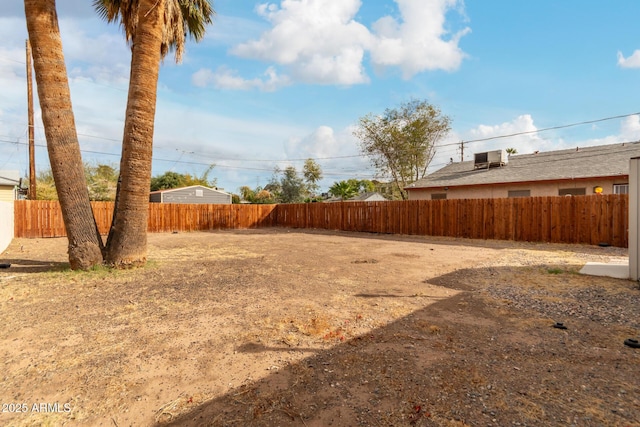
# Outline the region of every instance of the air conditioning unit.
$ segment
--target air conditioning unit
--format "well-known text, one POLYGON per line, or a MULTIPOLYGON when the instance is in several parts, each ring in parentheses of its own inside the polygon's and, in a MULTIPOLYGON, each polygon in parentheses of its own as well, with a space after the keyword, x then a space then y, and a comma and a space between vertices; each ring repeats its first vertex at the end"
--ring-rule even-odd
POLYGON ((505 150, 496 150, 488 152, 475 153, 474 158, 474 169, 497 167, 503 166, 508 163, 508 158, 507 154, 505 150))

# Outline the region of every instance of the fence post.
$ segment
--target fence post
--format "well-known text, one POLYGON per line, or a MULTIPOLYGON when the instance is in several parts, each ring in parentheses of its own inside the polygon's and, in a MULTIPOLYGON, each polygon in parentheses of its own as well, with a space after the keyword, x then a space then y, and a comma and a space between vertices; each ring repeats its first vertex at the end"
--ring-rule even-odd
POLYGON ((640 265, 640 240, 638 234, 640 230, 639 206, 640 202, 640 157, 630 158, 629 181, 629 205, 628 209, 629 215, 629 229, 628 233, 629 247, 629 276, 631 280, 637 281, 640 277, 640 273, 639 269, 640 265))

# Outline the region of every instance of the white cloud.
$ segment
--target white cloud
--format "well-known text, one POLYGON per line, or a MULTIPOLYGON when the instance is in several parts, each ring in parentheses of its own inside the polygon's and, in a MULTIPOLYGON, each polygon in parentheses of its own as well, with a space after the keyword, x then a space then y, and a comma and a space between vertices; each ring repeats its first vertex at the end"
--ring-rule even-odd
POLYGON ((313 132, 303 138, 290 138, 285 145, 285 151, 288 158, 319 158, 335 156, 340 152, 340 145, 332 128, 328 126, 320 126, 313 132))
POLYGON ((404 77, 408 78, 423 71, 439 69, 453 71, 459 67, 466 54, 458 47, 459 39, 471 30, 467 28, 450 35, 445 27, 446 14, 453 9, 460 9, 463 4, 461 0, 434 0, 425 4, 424 0, 396 0, 401 18, 383 17, 373 24, 372 31, 355 19, 361 5, 361 0, 282 0, 279 5, 275 3, 267 3, 259 5, 256 11, 272 24, 272 28, 262 34, 260 38, 237 45, 230 52, 241 57, 273 62, 288 67, 293 78, 306 83, 348 85, 369 83, 364 64, 366 54, 370 52, 371 62, 376 67, 399 67, 404 77))
POLYGON ((416 74, 424 71, 440 69, 450 71, 458 69, 465 55, 458 45, 461 37, 470 32, 470 28, 465 28, 450 36, 445 28, 446 15, 449 10, 459 7, 461 3, 457 0, 439 0, 427 2, 420 0, 396 0, 399 7, 402 20, 398 20, 389 16, 385 16, 373 24, 375 40, 371 47, 371 59, 373 64, 379 66, 397 66, 401 68, 404 78, 409 78, 416 74))
POLYGON ((198 87, 203 87, 212 86, 218 89, 243 90, 258 89, 262 91, 269 92, 274 91, 291 83, 289 77, 278 75, 274 67, 269 67, 264 73, 265 78, 244 79, 236 71, 222 65, 214 72, 209 69, 200 69, 192 75, 192 83, 198 87))
POLYGON ((536 132, 538 130, 531 115, 525 114, 517 117, 510 121, 494 125, 481 124, 469 130, 460 132, 453 129, 436 150, 436 154, 430 165, 429 174, 443 167, 453 161, 458 163, 461 159, 461 150, 460 141, 464 141, 464 161, 472 160, 475 153, 510 148, 515 148, 518 154, 525 154, 537 151, 546 151, 560 148, 553 145, 551 141, 543 138, 536 132), (494 137, 517 134, 523 134, 505 138, 489 139, 494 137), (490 139, 485 141, 476 140, 490 139))
POLYGON ((623 141, 622 142, 640 141, 640 115, 633 115, 623 119, 621 126, 620 136, 623 141))
POLYGON ((272 152, 274 147, 281 146, 282 142, 292 135, 303 134, 305 129, 295 125, 247 116, 236 116, 218 114, 199 107, 187 107, 180 101, 159 97, 156 118, 154 147, 160 149, 173 149, 177 146, 186 151, 193 151, 204 156, 211 156, 213 160, 217 162, 221 159, 263 159, 284 158, 282 154, 272 152))
POLYGON ((526 132, 533 132, 526 135, 518 135, 517 137, 524 140, 539 139, 536 133, 532 133, 538 130, 534 124, 534 120, 530 114, 525 114, 520 116, 509 122, 504 122, 498 125, 480 125, 473 129, 469 133, 473 139, 480 139, 526 132))
POLYGON ((368 82, 362 63, 366 46, 370 43, 370 34, 366 27, 353 19, 361 6, 360 0, 283 0, 279 6, 273 3, 260 5, 256 10, 272 24, 273 28, 263 33, 259 39, 237 45, 231 52, 241 57, 270 61, 290 67, 292 75, 302 81, 315 83, 348 85, 368 82))
POLYGON ((470 141, 508 135, 515 135, 496 139, 490 139, 487 141, 469 142, 465 150, 471 155, 476 152, 510 148, 515 148, 519 154, 531 153, 535 151, 546 151, 558 148, 551 141, 540 136, 534 123, 533 117, 529 114, 525 114, 517 117, 511 121, 502 123, 497 125, 480 125, 469 131, 466 139, 470 141))
MULTIPOLYGON (((578 146, 582 147, 615 144, 640 141, 640 115, 632 115, 621 119, 617 133, 613 129, 609 130, 610 134, 599 138, 595 138, 585 139, 569 144, 564 143, 562 140, 556 143, 549 149, 551 150, 567 148, 572 148, 578 146)), ((599 131, 599 128, 593 129, 591 130, 599 131)))
MULTIPOLYGON (((297 136, 288 138, 284 145, 285 156, 289 159, 298 159, 315 158, 323 170, 324 178, 321 184, 324 187, 328 187, 335 181, 352 178, 372 178, 374 174, 367 158, 360 156, 357 139, 353 135, 353 129, 349 127, 338 131, 328 126, 320 126, 312 132, 302 137, 297 136)), ((279 162, 280 168, 292 164, 300 171, 302 167, 301 162, 279 162)))
POLYGON ((618 60, 618 65, 622 68, 640 68, 640 50, 635 50, 633 54, 629 57, 625 58, 621 52, 618 52, 617 56, 618 60))

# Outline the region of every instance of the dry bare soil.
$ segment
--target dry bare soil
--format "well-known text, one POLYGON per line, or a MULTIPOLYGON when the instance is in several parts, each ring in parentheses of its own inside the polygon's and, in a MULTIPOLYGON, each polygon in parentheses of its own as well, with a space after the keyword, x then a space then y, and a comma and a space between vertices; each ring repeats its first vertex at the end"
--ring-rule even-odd
POLYGON ((269 229, 257 230, 149 235, 149 265, 138 270, 71 272, 65 261, 66 239, 15 240, 0 258, 13 266, 0 272, 0 425, 190 426, 640 426, 640 350, 623 345, 625 340, 640 335, 639 285, 625 280, 582 276, 576 273, 585 262, 615 260, 627 254, 624 249, 608 248, 269 229), (567 329, 552 327, 560 321, 567 329))

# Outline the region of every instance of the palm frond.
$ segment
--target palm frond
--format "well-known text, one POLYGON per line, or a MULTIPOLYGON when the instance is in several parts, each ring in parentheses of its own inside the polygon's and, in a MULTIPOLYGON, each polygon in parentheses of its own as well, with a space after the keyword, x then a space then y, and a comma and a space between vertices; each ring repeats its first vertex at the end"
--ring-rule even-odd
MULTIPOLYGON (((181 62, 187 36, 198 42, 203 39, 206 31, 206 26, 212 23, 215 13, 210 0, 166 0, 163 16, 164 23, 161 50, 163 59, 169 51, 175 51, 175 62, 181 62)), ((93 0, 93 6, 100 17, 110 23, 118 20, 125 34, 125 38, 128 43, 132 43, 138 24, 138 0, 93 0)))

